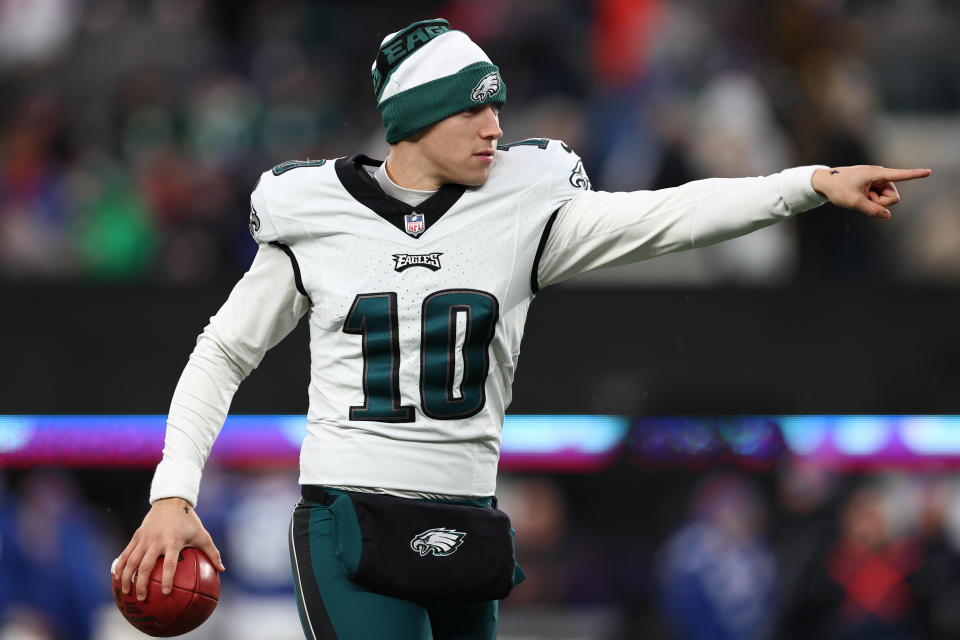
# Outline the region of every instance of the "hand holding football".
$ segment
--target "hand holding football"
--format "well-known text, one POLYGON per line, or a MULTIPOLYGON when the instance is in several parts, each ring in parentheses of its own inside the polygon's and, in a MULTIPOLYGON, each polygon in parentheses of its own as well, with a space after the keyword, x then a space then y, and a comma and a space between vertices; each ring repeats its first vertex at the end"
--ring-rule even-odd
POLYGON ((112 581, 114 599, 120 611, 129 622, 140 631, 155 637, 169 637, 183 634, 196 628, 210 616, 217 604, 220 592, 220 581, 218 572, 204 553, 194 548, 183 548, 179 555, 172 592, 168 595, 163 595, 161 589, 163 565, 163 555, 158 559, 151 573, 145 600, 139 602, 132 588, 126 595, 122 592, 120 580, 116 575, 112 581))

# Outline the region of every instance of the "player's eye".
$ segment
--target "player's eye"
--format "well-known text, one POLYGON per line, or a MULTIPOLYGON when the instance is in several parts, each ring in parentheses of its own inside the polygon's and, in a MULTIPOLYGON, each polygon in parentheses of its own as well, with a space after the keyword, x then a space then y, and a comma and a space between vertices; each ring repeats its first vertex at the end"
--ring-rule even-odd
POLYGON ((499 117, 502 111, 503 107, 502 103, 489 103, 468 108, 461 112, 462 115, 469 116, 480 114, 489 107, 493 109, 495 115, 499 117))

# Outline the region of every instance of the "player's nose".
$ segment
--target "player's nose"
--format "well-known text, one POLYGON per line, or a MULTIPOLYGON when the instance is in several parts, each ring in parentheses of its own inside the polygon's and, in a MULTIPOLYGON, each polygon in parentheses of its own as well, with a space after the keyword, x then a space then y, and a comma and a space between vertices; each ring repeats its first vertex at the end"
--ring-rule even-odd
POLYGON ((487 105, 482 114, 482 121, 480 131, 481 137, 486 140, 498 140, 504 135, 499 125, 499 117, 494 105, 487 105))

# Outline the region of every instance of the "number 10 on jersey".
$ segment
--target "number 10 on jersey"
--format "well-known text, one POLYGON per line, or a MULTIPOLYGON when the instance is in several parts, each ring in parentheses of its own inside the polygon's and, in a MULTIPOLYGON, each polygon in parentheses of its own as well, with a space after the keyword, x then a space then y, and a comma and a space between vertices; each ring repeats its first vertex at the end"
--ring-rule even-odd
MULTIPOLYGON (((462 419, 477 414, 485 405, 485 384, 489 363, 489 346, 493 338, 499 312, 497 299, 489 293, 467 289, 449 289, 430 294, 423 302, 421 311, 420 388, 421 409, 427 417, 435 419, 462 419), (458 316, 464 318, 463 342, 458 354, 458 316), (462 361, 462 375, 460 383, 456 385, 456 366, 458 355, 462 361)), ((362 335, 364 405, 349 407, 349 420, 393 422, 413 422, 416 410, 410 405, 402 405, 399 384, 400 354, 397 294, 393 292, 357 294, 347 315, 343 329, 346 334, 362 335)))

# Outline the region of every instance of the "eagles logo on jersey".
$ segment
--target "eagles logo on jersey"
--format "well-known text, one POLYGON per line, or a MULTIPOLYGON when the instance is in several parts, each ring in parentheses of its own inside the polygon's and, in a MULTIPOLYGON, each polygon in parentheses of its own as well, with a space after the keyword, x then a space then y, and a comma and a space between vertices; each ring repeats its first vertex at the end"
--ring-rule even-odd
POLYGON ((571 185, 579 189, 588 190, 591 188, 591 183, 583 167, 582 160, 578 159, 576 164, 571 172, 569 180, 571 185))
POLYGON ((249 224, 249 229, 252 236, 256 237, 261 225, 260 220, 254 208, 251 205, 249 224))
POLYGON ((404 254, 393 254, 393 258, 395 262, 394 271, 401 272, 411 267, 423 267, 435 272, 441 268, 439 257, 444 254, 439 252, 422 255, 404 254))

